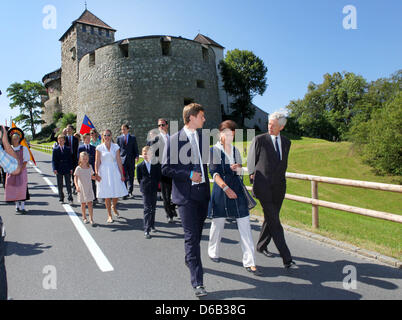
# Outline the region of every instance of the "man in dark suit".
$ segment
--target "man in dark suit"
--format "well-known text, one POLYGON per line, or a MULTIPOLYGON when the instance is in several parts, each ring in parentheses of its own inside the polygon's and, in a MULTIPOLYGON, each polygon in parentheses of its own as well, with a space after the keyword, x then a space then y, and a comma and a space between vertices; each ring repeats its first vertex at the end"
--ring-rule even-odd
MULTIPOLYGON (((124 124, 121 128, 122 135, 117 138, 117 143, 120 148, 120 154, 125 174, 125 183, 131 197, 133 197, 133 193, 135 172, 135 165, 137 161, 138 163, 139 158, 139 154, 137 141, 135 136, 129 134, 129 130, 130 128, 128 124, 124 124)), ((127 200, 127 197, 122 198, 127 200)))
POLYGON ((57 182, 59 194, 59 201, 64 203, 63 182, 64 177, 68 195, 68 201, 72 204, 73 202, 73 198, 71 184, 71 177, 73 173, 72 165, 72 161, 70 148, 65 145, 65 138, 62 134, 58 138, 58 146, 53 149, 52 158, 52 165, 53 171, 57 177, 57 182))
POLYGON ((250 179, 253 183, 253 192, 260 202, 264 212, 264 220, 257 246, 257 251, 268 257, 273 256, 268 250, 268 245, 272 238, 283 260, 285 268, 293 268, 295 265, 285 240, 283 228, 280 221, 280 211, 286 192, 286 173, 288 162, 288 157, 291 145, 290 140, 285 137, 280 135, 286 124, 286 116, 277 112, 270 116, 268 128, 269 133, 258 136, 253 140, 248 156, 248 167, 250 179))
POLYGON ((151 230, 155 230, 155 215, 157 199, 158 185, 161 180, 161 167, 157 160, 153 161, 152 157, 152 153, 149 146, 145 146, 142 151, 142 156, 144 157, 144 161, 137 166, 137 179, 140 185, 140 190, 143 195, 144 209, 144 230, 146 239, 151 239, 150 232, 151 230))
MULTIPOLYGON (((65 136, 65 143, 66 147, 69 147, 71 155, 72 163, 72 171, 75 172, 75 170, 78 165, 78 156, 79 140, 75 137, 74 136, 74 128, 71 124, 66 127, 67 136, 65 136)), ((73 189, 73 193, 76 194, 75 185, 73 182, 75 176, 71 175, 71 184, 73 189)))
MULTIPOLYGON (((87 152, 89 156, 89 163, 94 171, 95 173, 95 165, 96 151, 96 147, 90 144, 91 136, 89 133, 87 133, 83 135, 83 140, 84 144, 78 147, 78 159, 79 161, 79 157, 82 152, 87 152)), ((94 200, 94 204, 98 202, 96 195, 96 181, 92 179, 92 186, 95 198, 94 200)))
MULTIPOLYGON (((169 127, 167 119, 159 119, 158 124, 159 134, 151 140, 147 142, 147 145, 151 147, 151 149, 154 153, 156 158, 158 158, 160 164, 162 162, 163 152, 169 138, 169 127)), ((166 176, 162 174, 161 185, 162 198, 164 203, 164 207, 169 224, 170 223, 174 223, 174 217, 177 217, 176 205, 172 203, 171 197, 172 191, 172 178, 166 176)))
POLYGON ((203 269, 201 260, 200 243, 204 224, 207 214, 210 197, 210 188, 207 167, 209 148, 209 139, 203 139, 197 130, 202 128, 205 122, 204 109, 201 105, 193 103, 185 107, 183 112, 184 128, 170 138, 164 152, 162 170, 163 175, 173 178, 172 187, 172 199, 173 203, 177 204, 184 231, 185 245, 185 263, 190 270, 191 278, 191 283, 194 289, 195 295, 199 297, 207 295, 203 281, 203 269), (204 142, 207 146, 202 146, 204 142))

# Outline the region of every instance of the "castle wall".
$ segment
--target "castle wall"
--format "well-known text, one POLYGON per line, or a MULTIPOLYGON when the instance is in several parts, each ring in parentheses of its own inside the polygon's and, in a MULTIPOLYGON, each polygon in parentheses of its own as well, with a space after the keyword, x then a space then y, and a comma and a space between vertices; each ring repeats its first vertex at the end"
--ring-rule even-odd
POLYGON ((76 114, 78 111, 78 93, 77 93, 79 74, 79 62, 84 55, 104 45, 114 42, 114 32, 109 31, 109 37, 106 36, 106 30, 101 28, 93 27, 93 33, 91 26, 85 26, 85 31, 82 24, 77 23, 65 37, 62 42, 62 91, 66 93, 63 97, 63 113, 69 113, 71 112, 76 114), (101 29, 101 33, 99 33, 99 29, 101 29))
POLYGON ((222 120, 220 108, 214 51, 210 47, 207 52, 208 57, 205 61, 205 51, 200 43, 180 38, 171 38, 170 56, 162 56, 161 36, 148 37, 129 39, 128 58, 118 43, 99 48, 95 52, 95 56, 89 54, 84 56, 80 62, 79 67, 78 101, 77 124, 79 129, 85 114, 90 118, 98 130, 111 129, 115 138, 120 132, 121 124, 126 122, 130 124, 139 142, 140 147, 144 146, 148 131, 157 127, 157 119, 163 117, 170 121, 179 121, 179 129, 183 124, 182 115, 185 99, 191 99, 195 102, 202 104, 206 109, 206 121, 205 128, 216 128, 222 120))

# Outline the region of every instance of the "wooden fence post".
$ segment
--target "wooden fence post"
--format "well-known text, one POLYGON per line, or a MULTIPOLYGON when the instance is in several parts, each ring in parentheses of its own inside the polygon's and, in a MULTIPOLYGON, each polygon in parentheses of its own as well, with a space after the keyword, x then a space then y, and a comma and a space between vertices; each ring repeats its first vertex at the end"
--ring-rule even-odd
MULTIPOLYGON (((318 205, 316 205, 312 204, 312 224, 314 229, 318 229, 319 227, 319 218, 318 205)), ((318 200, 318 182, 316 181, 311 181, 312 191, 312 197, 313 201, 314 199, 318 200)))

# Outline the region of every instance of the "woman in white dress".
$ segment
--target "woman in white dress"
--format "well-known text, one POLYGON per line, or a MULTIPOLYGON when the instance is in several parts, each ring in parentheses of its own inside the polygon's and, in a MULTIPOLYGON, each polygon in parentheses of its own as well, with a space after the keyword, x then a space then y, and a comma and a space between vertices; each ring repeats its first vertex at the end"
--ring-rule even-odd
POLYGON ((111 209, 113 209, 115 215, 118 219, 119 215, 117 207, 118 198, 123 197, 128 195, 128 191, 124 183, 125 180, 122 163, 120 156, 120 147, 116 144, 112 143, 112 134, 110 130, 106 130, 103 132, 102 141, 103 143, 96 148, 96 155, 95 172, 100 177, 100 181, 97 182, 97 199, 105 199, 105 203, 108 213, 108 223, 113 223, 111 209))

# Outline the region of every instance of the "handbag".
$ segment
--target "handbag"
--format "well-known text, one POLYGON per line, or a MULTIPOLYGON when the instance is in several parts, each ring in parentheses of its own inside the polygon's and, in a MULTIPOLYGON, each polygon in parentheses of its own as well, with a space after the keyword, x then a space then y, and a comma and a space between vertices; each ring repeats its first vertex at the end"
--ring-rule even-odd
MULTIPOLYGON (((247 203, 249 211, 257 206, 257 203, 253 197, 249 192, 244 184, 243 177, 241 178, 237 175, 238 178, 242 187, 243 192, 245 196, 247 203)), ((233 152, 235 163, 237 163, 236 160, 236 150, 234 146, 233 151, 233 152)))

